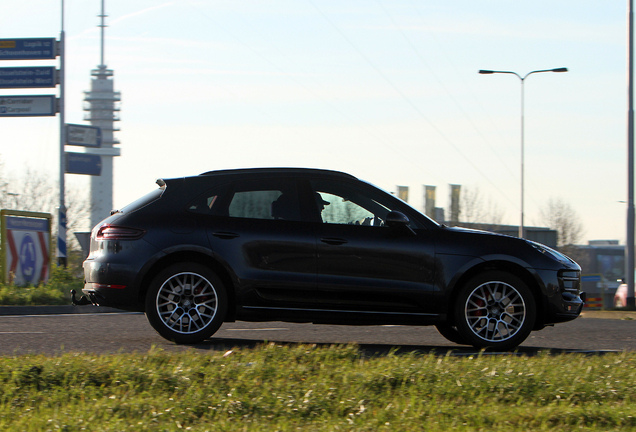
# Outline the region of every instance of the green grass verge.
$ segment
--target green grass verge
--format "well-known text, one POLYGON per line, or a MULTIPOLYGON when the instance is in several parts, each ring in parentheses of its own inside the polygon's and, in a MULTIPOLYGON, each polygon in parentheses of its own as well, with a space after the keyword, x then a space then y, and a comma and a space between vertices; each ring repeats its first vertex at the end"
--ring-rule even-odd
POLYGON ((153 349, 147 354, 92 355, 66 354, 57 357, 29 356, 0 358, 0 430, 7 431, 177 431, 439 431, 451 429, 465 431, 580 431, 636 430, 636 353, 597 355, 482 356, 462 357, 409 354, 367 358, 354 346, 278 345, 266 344, 253 349, 236 349, 226 354, 218 352, 202 353, 191 350, 181 353, 168 353, 153 349))
POLYGON ((83 286, 83 280, 73 275, 73 270, 53 265, 51 268, 51 275, 47 284, 42 284, 38 286, 28 286, 22 287, 11 284, 0 284, 0 305, 19 305, 23 306, 44 305, 70 305, 70 290, 74 289, 80 294, 83 286))

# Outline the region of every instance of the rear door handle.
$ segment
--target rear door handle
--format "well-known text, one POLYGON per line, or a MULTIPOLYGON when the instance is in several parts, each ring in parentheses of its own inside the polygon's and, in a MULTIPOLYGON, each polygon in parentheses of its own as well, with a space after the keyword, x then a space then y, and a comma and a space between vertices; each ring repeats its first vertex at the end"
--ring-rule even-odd
POLYGON ((339 245, 346 244, 347 242, 347 240, 340 238, 321 238, 321 240, 324 244, 325 243, 332 245, 339 245))
POLYGON ((211 234, 214 236, 223 239, 231 239, 239 237, 239 234, 231 232, 215 232, 211 234))

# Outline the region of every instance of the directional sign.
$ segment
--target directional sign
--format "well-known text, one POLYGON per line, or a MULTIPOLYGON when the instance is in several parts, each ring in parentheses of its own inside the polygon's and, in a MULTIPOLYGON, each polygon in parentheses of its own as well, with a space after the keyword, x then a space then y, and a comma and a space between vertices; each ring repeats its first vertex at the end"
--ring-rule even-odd
POLYGON ((12 282, 17 285, 31 285, 36 286, 40 283, 46 283, 50 275, 51 239, 51 214, 5 210, 1 210, 0 215, 2 230, 2 246, 3 250, 2 263, 2 281, 6 283, 12 282))
POLYGON ((69 145, 92 147, 100 147, 101 145, 102 137, 101 128, 93 126, 72 124, 67 124, 67 140, 66 144, 69 145))
POLYGON ((54 116, 56 113, 55 95, 18 95, 0 96, 0 117, 40 116, 54 116))
POLYGON ((24 38, 22 39, 0 39, 0 60, 23 60, 46 59, 56 59, 56 42, 55 38, 24 38))
POLYGON ((56 71, 55 67, 8 67, 6 68, 0 68, 0 88, 52 88, 56 86, 56 71))
POLYGON ((101 156, 81 153, 65 152, 66 160, 66 167, 65 172, 71 174, 80 174, 97 176, 101 175, 102 164, 101 160, 101 156))

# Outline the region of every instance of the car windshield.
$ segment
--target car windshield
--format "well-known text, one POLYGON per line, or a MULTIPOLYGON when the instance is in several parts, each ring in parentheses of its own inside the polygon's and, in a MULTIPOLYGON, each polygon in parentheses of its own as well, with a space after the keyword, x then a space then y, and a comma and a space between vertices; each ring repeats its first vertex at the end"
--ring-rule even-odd
MULTIPOLYGON (((442 226, 441 225, 430 217, 424 214, 422 211, 418 210, 412 206, 407 202, 401 200, 404 204, 412 210, 416 212, 424 217, 428 219, 433 223, 438 226, 442 226)), ((369 182, 363 180, 359 180, 363 183, 365 183, 390 195, 394 195, 395 194, 389 192, 378 186, 369 182)))

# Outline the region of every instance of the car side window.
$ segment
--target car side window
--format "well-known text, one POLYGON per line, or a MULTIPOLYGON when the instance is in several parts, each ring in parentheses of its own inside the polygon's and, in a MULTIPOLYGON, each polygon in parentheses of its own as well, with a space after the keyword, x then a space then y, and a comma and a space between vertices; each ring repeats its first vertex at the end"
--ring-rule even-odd
POLYGON ((387 214, 392 210, 387 206, 376 199, 373 194, 349 184, 345 184, 338 182, 316 180, 312 182, 316 200, 319 210, 321 210, 321 216, 323 223, 371 226, 383 226, 387 214))
POLYGON ((323 201, 327 203, 321 215, 324 223, 359 225, 372 225, 376 221, 376 217, 372 212, 361 206, 343 197, 326 192, 318 193, 323 201))
POLYGON ((234 185, 234 190, 228 205, 228 216, 236 218, 263 219, 301 221, 299 202, 296 185, 294 179, 279 178, 281 179, 263 179, 256 181, 251 180, 238 182, 234 185))
POLYGON ((211 215, 217 213, 218 213, 219 203, 220 199, 219 198, 224 192, 226 188, 218 187, 204 193, 198 197, 188 204, 187 209, 189 212, 211 215))

